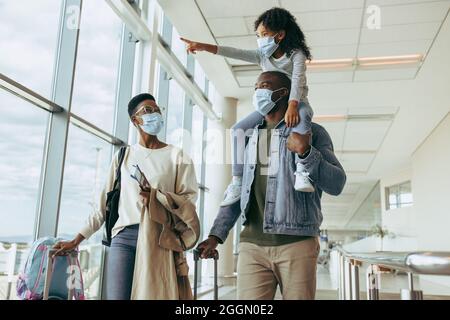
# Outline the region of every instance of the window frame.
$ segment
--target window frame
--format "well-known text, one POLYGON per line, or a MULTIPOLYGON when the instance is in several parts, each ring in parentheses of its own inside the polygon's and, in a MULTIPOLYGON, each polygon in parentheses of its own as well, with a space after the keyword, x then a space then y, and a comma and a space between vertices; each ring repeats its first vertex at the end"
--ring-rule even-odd
POLYGON ((388 211, 404 208, 410 207, 414 205, 414 201, 412 196, 412 202, 402 202, 401 200, 401 196, 402 194, 400 190, 402 186, 409 185, 409 189, 411 190, 411 196, 412 194, 412 185, 411 180, 406 180, 406 181, 385 187, 385 210, 388 211), (393 203, 389 200, 391 195, 395 195, 395 203, 393 203), (392 189, 395 189, 395 192, 391 192, 392 189))

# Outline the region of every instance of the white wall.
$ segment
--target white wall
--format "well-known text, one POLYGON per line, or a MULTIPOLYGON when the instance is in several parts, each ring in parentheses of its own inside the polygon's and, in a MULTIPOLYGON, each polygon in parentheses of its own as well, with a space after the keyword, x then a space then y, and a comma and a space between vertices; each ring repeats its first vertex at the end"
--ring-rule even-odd
MULTIPOLYGON (((419 250, 450 251, 450 234, 449 230, 450 224, 450 138, 450 114, 448 114, 440 124, 423 143, 412 156, 413 162, 413 176, 412 185, 414 201, 414 209, 417 228, 418 242, 419 250)), ((450 287, 450 277, 436 277, 422 276, 420 280, 426 280, 438 283, 450 287)))
POLYGON ((414 201, 414 208, 420 249, 443 250, 450 251, 450 231, 449 233, 450 222, 450 115, 447 115, 441 123, 423 143, 412 156, 413 174, 412 186, 414 201))

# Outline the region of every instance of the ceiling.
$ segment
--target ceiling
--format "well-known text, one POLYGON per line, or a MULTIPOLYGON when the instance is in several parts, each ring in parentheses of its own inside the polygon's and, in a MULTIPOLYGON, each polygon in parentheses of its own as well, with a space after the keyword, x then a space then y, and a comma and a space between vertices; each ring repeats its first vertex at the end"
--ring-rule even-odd
MULTIPOLYGON (((257 48, 252 24, 258 14, 274 6, 282 6, 293 13, 304 31, 314 59, 354 59, 368 57, 393 56, 420 54, 424 56, 424 60, 416 65, 363 69, 316 71, 308 70, 307 76, 310 89, 309 99, 316 115, 341 115, 346 117, 341 121, 320 121, 331 135, 337 157, 347 172, 347 183, 343 193, 336 198, 325 194, 322 200, 325 229, 370 229, 374 222, 373 211, 368 208, 369 203, 381 210, 374 199, 374 188, 379 188, 377 182, 385 174, 408 165, 412 153, 450 109, 450 103, 443 79, 450 73, 446 68, 450 51, 450 23, 448 17, 450 1, 397 0, 186 0, 182 2, 171 0, 158 0, 161 6, 181 35, 194 40, 249 49, 257 48), (381 10, 381 29, 369 30, 366 25, 367 18, 366 7, 377 4, 381 10), (423 107, 430 101, 429 96, 434 96, 432 113, 423 107), (421 125, 411 128, 411 124, 421 121, 421 125)), ((221 95, 239 98, 237 114, 240 118, 252 110, 251 97, 257 72, 249 73, 242 72, 242 67, 254 67, 244 62, 224 58, 205 53, 199 53, 195 56, 221 95)))
MULTIPOLYGON (((306 36, 308 45, 311 47, 314 59, 338 59, 422 54, 426 55, 448 11, 449 1, 377 0, 348 0, 344 1, 328 0, 245 0, 212 1, 208 0, 196 0, 198 5, 216 41, 220 45, 251 49, 256 49, 256 39, 252 23, 264 9, 276 6, 282 6, 290 11, 296 18, 306 36), (364 10, 373 3, 380 7, 381 28, 373 30, 368 28, 367 22, 372 13, 364 10)), ((412 79, 416 76, 420 63, 413 66, 383 70, 350 70, 323 72, 309 72, 308 79, 309 84, 342 82, 379 81, 397 79, 412 79)), ((239 87, 254 87, 255 74, 233 71, 239 87)), ((249 65, 249 63, 231 59, 226 59, 231 68, 235 66, 249 65)))

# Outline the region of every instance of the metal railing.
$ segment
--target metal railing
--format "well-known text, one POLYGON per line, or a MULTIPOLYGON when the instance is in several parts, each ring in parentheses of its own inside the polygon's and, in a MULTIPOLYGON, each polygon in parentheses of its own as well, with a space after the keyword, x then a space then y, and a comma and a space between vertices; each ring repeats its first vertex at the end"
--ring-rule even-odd
POLYGON ((408 276, 408 289, 401 289, 400 296, 402 300, 423 300, 423 291, 414 289, 413 274, 428 275, 450 275, 450 252, 388 252, 360 253, 348 252, 340 246, 335 247, 338 253, 339 273, 338 284, 338 292, 340 300, 360 300, 359 270, 363 263, 369 264, 366 274, 367 296, 367 300, 379 300, 380 280, 381 274, 385 272, 394 270, 406 272, 408 276))

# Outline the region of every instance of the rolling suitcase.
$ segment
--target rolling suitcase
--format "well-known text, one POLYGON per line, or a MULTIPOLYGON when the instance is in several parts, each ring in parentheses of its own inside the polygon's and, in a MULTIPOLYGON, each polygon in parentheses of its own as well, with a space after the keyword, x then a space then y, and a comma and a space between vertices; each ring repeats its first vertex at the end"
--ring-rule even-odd
MULTIPOLYGON (((194 267, 194 300, 197 300, 198 274, 198 262, 200 258, 200 255, 201 251, 197 249, 193 250, 195 266, 194 267)), ((217 250, 214 250, 214 256, 213 254, 214 264, 214 300, 218 300, 218 281, 217 266, 217 262, 219 258, 219 254, 217 250)))
POLYGON ((53 254, 57 251, 51 248, 48 252, 43 294, 43 300, 63 300, 67 298, 67 300, 85 300, 81 270, 78 259, 78 251, 74 250, 70 252, 65 256, 58 256, 53 259, 53 254), (67 259, 67 261, 62 261, 62 259, 67 259))

